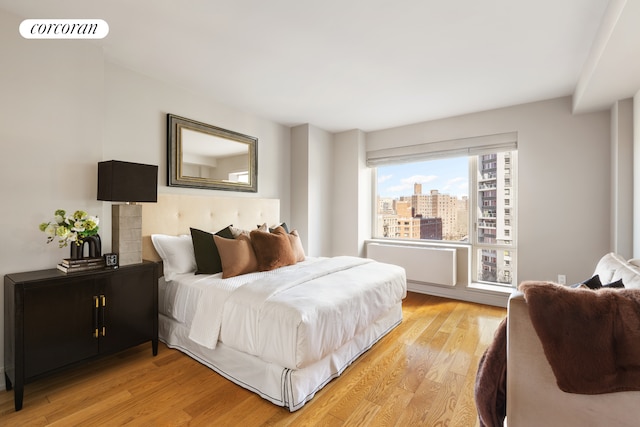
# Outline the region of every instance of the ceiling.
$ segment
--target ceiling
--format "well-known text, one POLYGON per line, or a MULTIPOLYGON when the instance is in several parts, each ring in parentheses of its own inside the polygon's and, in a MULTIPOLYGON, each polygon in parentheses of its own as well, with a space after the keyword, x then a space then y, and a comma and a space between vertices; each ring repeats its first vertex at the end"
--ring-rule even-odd
MULTIPOLYGON (((0 0, 0 7, 23 18, 101 18, 109 24, 109 35, 98 43, 102 46, 106 60, 211 98, 215 101, 289 126, 307 123, 332 132, 354 129, 368 131, 574 94, 580 80, 580 102, 576 109, 605 109, 612 101, 601 87, 618 81, 602 64, 619 59, 609 45, 615 38, 640 40, 632 18, 623 32, 618 25, 622 20, 611 18, 604 34, 600 26, 612 12, 607 10, 608 0, 321 0, 62 0, 45 2, 37 0, 0 0), (594 42, 605 47, 594 54, 594 42)), ((626 0, 610 0, 617 10, 625 9, 626 0)), ((640 80, 628 83, 635 86, 629 96, 640 88, 640 80)), ((624 86, 619 92, 632 90, 624 86)))

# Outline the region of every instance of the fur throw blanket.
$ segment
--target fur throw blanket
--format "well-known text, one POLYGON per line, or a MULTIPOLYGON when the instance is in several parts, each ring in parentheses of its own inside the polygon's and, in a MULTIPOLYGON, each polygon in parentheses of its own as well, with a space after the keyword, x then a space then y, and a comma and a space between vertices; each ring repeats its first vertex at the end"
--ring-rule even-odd
POLYGON ((506 415, 506 383, 507 367, 506 363, 507 317, 499 325, 496 331, 492 342, 483 354, 479 363, 474 390, 474 394, 479 420, 480 427, 494 427, 503 426, 506 415))
POLYGON ((574 289, 548 282, 524 282, 520 286, 529 307, 530 317, 560 389, 568 393, 596 394, 634 390, 640 390, 640 291, 632 289, 600 289, 596 291, 580 288, 574 289))
MULTIPOLYGON (((597 289, 571 288, 549 282, 524 282, 519 286, 528 305, 530 318, 543 347, 544 352, 555 376, 559 388, 567 393, 594 394, 640 390, 640 289, 597 289)), ((503 425, 506 415, 506 359, 507 323, 505 318, 497 328, 493 341, 485 351, 479 363, 474 391, 476 406, 481 427, 495 427, 503 425)))

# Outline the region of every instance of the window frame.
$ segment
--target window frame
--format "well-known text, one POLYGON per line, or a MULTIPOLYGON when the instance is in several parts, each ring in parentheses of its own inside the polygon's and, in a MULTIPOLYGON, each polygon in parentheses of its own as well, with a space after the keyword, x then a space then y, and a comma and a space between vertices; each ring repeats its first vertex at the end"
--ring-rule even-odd
MULTIPOLYGON (((518 211, 517 188, 518 157, 517 142, 517 136, 513 142, 504 144, 491 144, 484 146, 476 144, 466 148, 458 146, 452 150, 441 149, 436 152, 428 152, 417 155, 413 154, 413 160, 409 162, 406 156, 407 147, 399 147, 401 155, 394 160, 394 156, 390 156, 382 162, 378 152, 378 157, 372 156, 378 160, 369 163, 369 151, 367 164, 372 168, 373 183, 372 224, 371 234, 373 239, 390 240, 415 243, 420 242, 442 246, 460 247, 462 245, 468 247, 470 272, 468 271, 469 284, 480 284, 514 289, 517 285, 517 259, 518 247, 517 232, 518 224, 517 217, 512 216, 514 211, 516 216, 518 211), (469 189, 468 242, 464 242, 444 240, 414 239, 376 236, 378 221, 378 166, 406 163, 414 163, 448 157, 464 157, 467 156, 469 171, 469 189), (510 227, 509 244, 487 243, 480 243, 478 237, 481 218, 478 214, 479 186, 478 158, 484 154, 497 154, 501 152, 511 152, 510 156, 505 161, 505 173, 501 198, 507 197, 509 202, 503 205, 504 213, 508 212, 508 218, 502 218, 504 225, 510 227), (480 269, 483 265, 481 261, 481 253, 482 249, 495 251, 496 259, 502 250, 503 265, 511 267, 502 272, 496 271, 497 278, 502 274, 511 278, 511 283, 505 283, 483 280, 480 276, 480 269)), ((495 189, 497 199, 500 188, 498 184, 495 189)))

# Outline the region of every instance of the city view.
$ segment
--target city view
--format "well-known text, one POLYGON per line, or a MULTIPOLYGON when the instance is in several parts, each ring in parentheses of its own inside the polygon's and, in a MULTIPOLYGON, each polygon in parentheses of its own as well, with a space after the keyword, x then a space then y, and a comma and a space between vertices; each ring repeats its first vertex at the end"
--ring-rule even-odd
POLYGON ((471 243, 474 254, 474 265, 476 269, 475 281, 511 285, 513 278, 514 260, 513 233, 515 228, 514 184, 512 180, 513 157, 511 151, 478 156, 470 178, 469 157, 463 157, 378 167, 376 237, 431 240, 471 243), (474 191, 474 206, 470 206, 469 187, 474 191), (476 236, 470 236, 469 224, 475 224, 476 236))

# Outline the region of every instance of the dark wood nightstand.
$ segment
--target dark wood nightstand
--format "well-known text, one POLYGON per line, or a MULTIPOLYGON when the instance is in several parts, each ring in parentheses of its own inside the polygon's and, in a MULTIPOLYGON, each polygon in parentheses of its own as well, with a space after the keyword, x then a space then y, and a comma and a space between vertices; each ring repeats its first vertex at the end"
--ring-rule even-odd
POLYGON ((23 402, 24 385, 39 378, 148 341, 152 341, 152 352, 155 357, 158 350, 158 316, 157 263, 145 261, 139 264, 123 266, 117 269, 105 269, 65 274, 56 269, 43 270, 5 275, 4 281, 4 307, 5 381, 7 390, 14 389, 15 410, 21 410, 23 402))

